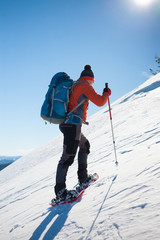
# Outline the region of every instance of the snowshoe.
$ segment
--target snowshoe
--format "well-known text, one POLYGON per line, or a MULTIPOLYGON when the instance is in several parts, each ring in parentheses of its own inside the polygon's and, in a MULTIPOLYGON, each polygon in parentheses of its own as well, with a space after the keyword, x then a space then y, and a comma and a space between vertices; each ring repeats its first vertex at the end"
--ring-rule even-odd
POLYGON ((93 174, 88 175, 88 177, 86 181, 78 184, 77 188, 76 186, 76 191, 79 192, 83 191, 84 190, 93 182, 94 182, 99 178, 97 174, 95 173, 93 174))
POLYGON ((51 200, 51 204, 56 204, 54 203, 58 204, 64 202, 66 202, 74 200, 76 197, 77 199, 78 193, 76 190, 71 190, 63 189, 61 190, 57 193, 57 194, 56 198, 51 200))

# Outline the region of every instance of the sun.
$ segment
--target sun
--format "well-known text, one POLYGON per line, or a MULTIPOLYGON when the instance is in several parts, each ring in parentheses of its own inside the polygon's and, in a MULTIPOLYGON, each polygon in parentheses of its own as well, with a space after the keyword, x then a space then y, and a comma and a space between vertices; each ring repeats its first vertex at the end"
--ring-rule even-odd
POLYGON ((134 0, 135 3, 140 6, 145 6, 143 7, 147 6, 152 5, 150 4, 154 3, 155 0, 134 0))

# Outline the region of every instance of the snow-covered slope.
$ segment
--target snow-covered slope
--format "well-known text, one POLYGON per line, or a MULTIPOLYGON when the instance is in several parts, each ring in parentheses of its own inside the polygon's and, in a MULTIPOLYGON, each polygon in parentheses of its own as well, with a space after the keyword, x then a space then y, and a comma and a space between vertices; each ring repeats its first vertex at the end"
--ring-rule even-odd
MULTIPOLYGON (((160 73, 147 81, 136 89, 126 95, 112 104, 112 113, 118 160, 119 163, 118 168, 114 163, 114 155, 110 122, 109 115, 107 107, 98 112, 89 119, 90 125, 83 127, 83 131, 90 141, 91 145, 91 151, 88 161, 88 166, 89 172, 98 172, 100 178, 96 183, 86 190, 84 195, 81 201, 76 203, 62 206, 55 208, 51 208, 48 203, 53 196, 53 189, 55 182, 56 167, 61 155, 62 147, 62 137, 61 135, 45 145, 18 160, 2 171, 0 173, 0 239, 7 240, 19 239, 28 240, 43 239, 48 240, 55 239, 64 240, 102 239, 117 240, 121 239, 128 240, 160 240, 160 227, 159 229, 160 218, 160 139, 160 73), (115 175, 117 178, 113 181, 115 175)), ((67 180, 67 185, 69 189, 77 182, 77 159, 70 168, 67 180)))

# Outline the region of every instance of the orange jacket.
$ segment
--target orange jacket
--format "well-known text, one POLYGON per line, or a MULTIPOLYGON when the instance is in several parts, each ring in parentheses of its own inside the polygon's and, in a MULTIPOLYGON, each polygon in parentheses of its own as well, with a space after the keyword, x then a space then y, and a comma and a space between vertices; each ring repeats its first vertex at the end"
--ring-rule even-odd
POLYGON ((77 106, 77 104, 81 102, 82 100, 86 100, 73 112, 79 115, 82 119, 84 121, 86 121, 87 115, 87 109, 89 102, 89 100, 95 104, 96 105, 100 107, 106 104, 106 103, 108 99, 109 95, 107 92, 105 92, 101 95, 97 94, 94 89, 89 83, 88 81, 83 78, 79 78, 77 82, 70 95, 70 100, 68 106, 68 112, 70 112, 73 108, 77 106))

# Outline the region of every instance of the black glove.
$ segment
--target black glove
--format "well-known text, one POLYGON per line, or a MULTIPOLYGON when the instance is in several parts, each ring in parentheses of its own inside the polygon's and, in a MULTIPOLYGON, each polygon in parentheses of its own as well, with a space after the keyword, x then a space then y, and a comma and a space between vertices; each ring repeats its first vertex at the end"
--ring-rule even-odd
POLYGON ((112 89, 108 88, 108 83, 105 83, 105 89, 104 87, 103 92, 105 92, 109 93, 109 97, 111 94, 111 90, 112 89))

